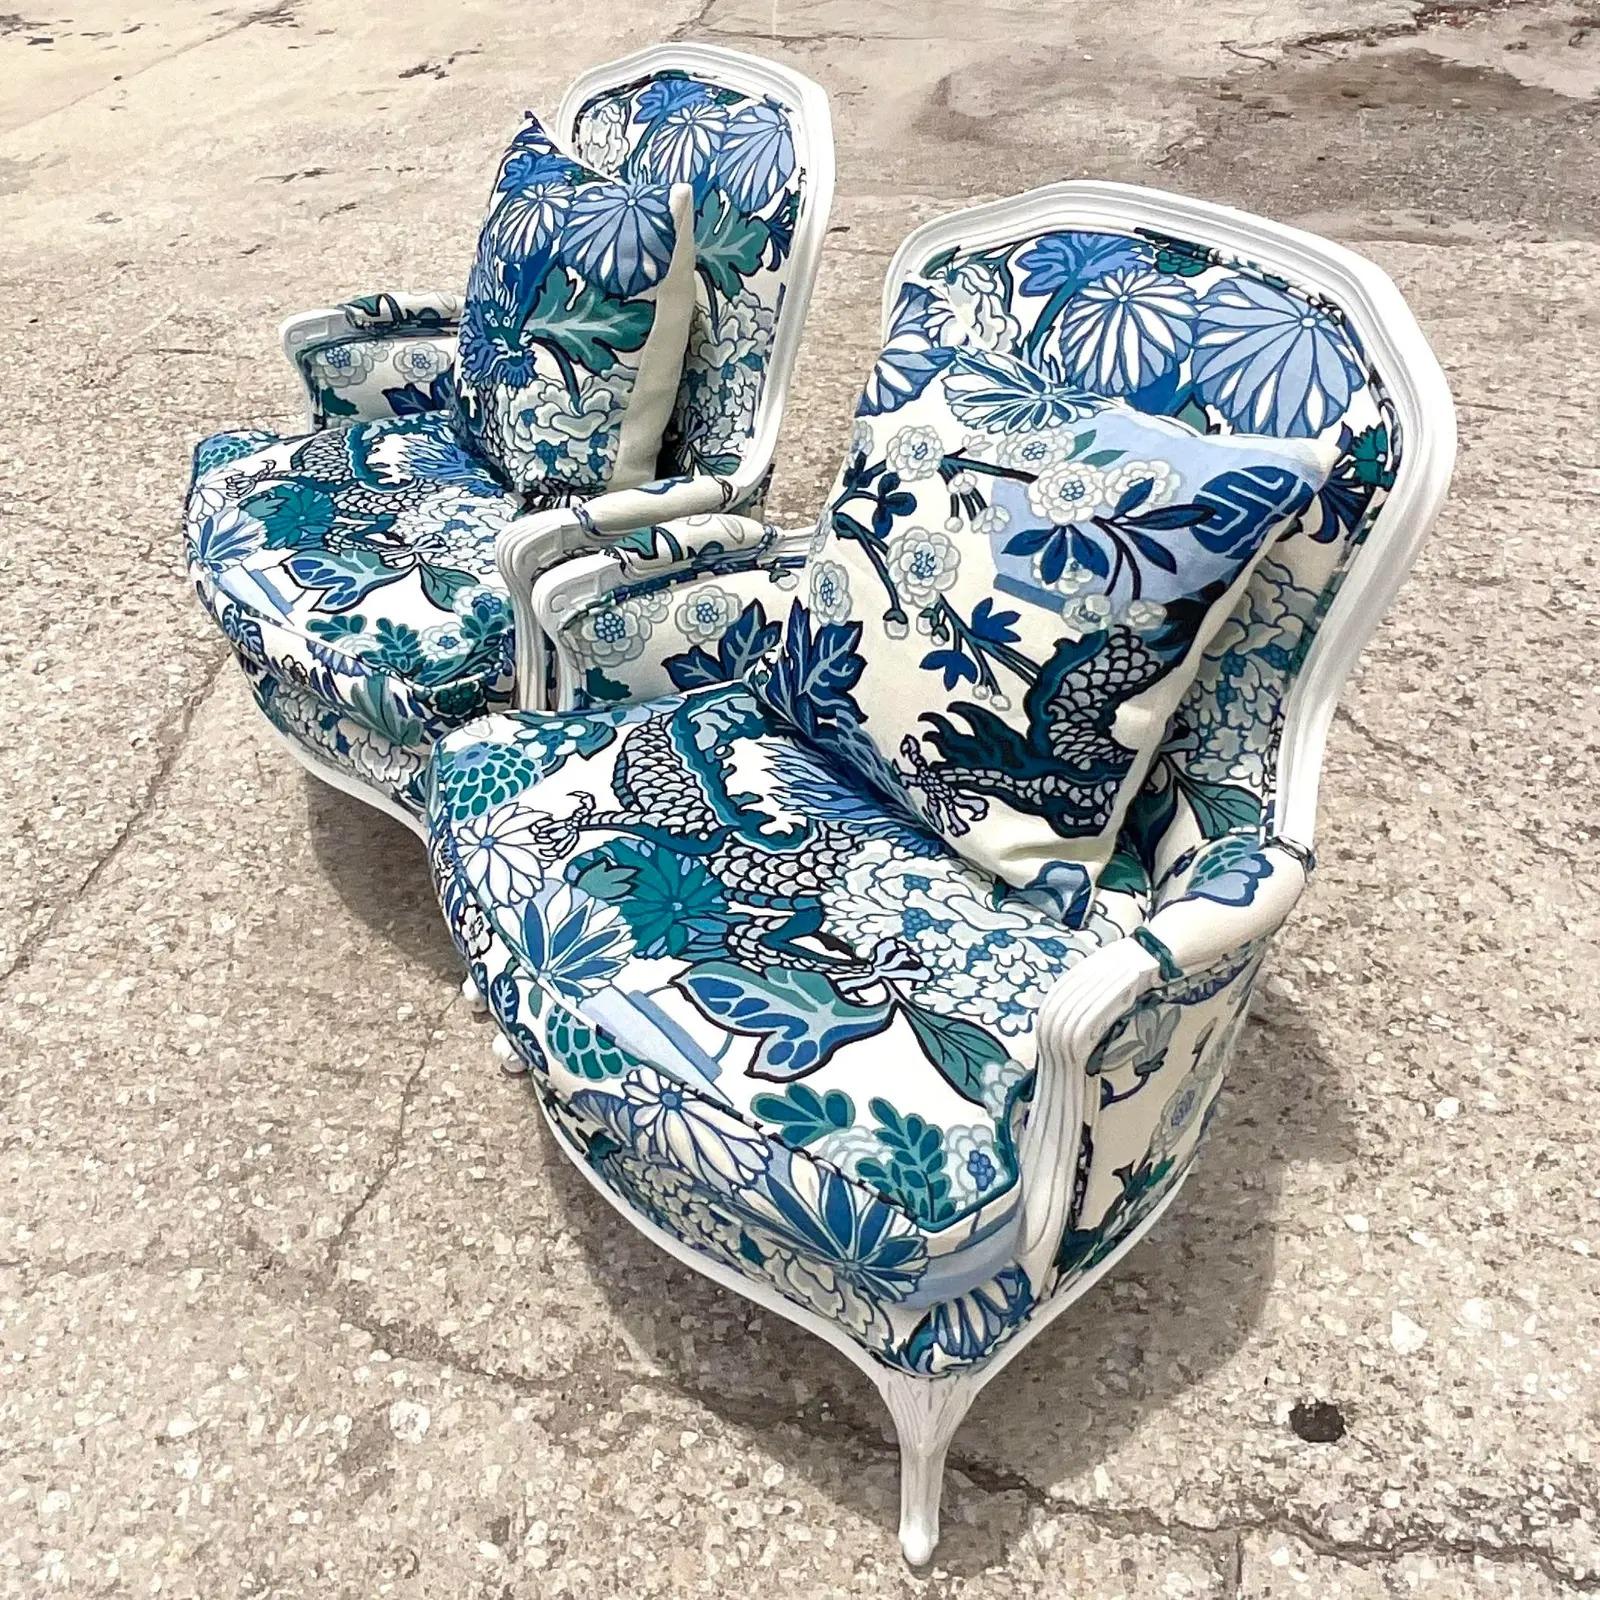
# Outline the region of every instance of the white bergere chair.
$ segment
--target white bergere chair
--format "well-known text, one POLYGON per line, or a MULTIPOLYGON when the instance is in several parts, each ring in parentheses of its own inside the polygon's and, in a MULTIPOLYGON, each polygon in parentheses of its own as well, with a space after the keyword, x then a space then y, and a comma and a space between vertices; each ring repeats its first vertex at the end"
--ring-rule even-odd
MULTIPOLYGON (((516 570, 531 575, 663 518, 732 507, 759 516, 831 206, 834 156, 827 95, 805 76, 767 60, 710 45, 655 45, 582 74, 565 94, 553 128, 557 140, 595 171, 627 177, 661 123, 649 98, 688 83, 709 93, 715 117, 692 130, 712 179, 696 201, 696 298, 681 380, 654 482, 593 497, 549 539, 528 509, 541 501, 506 488, 442 427, 394 459, 386 436, 377 476, 358 444, 315 443, 348 425, 444 416, 464 303, 460 293, 385 292, 288 318, 281 341, 306 390, 308 435, 288 441, 258 430, 219 433, 199 445, 185 523, 189 571, 200 598, 228 639, 269 724, 308 771, 420 832, 421 779, 438 733, 512 700, 511 613, 494 558, 497 546, 515 553, 516 570), (420 615, 385 615, 385 591, 319 574, 325 598, 307 604, 298 587, 261 559, 265 516, 267 553, 319 551, 325 541, 360 535, 363 515, 398 573, 416 556, 410 538, 386 533, 383 518, 416 513, 417 533, 445 551, 445 571, 426 586, 420 615), (720 133, 741 127, 726 183, 716 163, 720 133), (347 489, 332 532, 318 525, 328 488, 347 489), (749 107, 770 120, 767 140, 750 137, 749 107)), ((547 644, 533 637, 523 675, 542 684, 547 644)))
MULTIPOLYGON (((932 283, 947 314, 1005 348, 1033 350, 1069 318, 1078 381, 1216 431, 1316 436, 1338 448, 1334 475, 1256 570, 1177 711, 1085 916, 1053 912, 929 844, 915 873, 862 880, 880 911, 993 918, 1024 957, 1014 989, 972 986, 966 1008, 874 1032, 870 980, 840 992, 775 970, 805 931, 751 932, 729 912, 733 850, 745 901, 824 929, 842 949, 863 852, 893 826, 798 742, 771 730, 743 686, 716 686, 717 671, 772 643, 810 537, 717 518, 678 524, 622 551, 583 557, 533 581, 511 560, 520 642, 553 638, 562 712, 491 717, 443 740, 434 761, 430 859, 453 936, 567 1155, 624 1219, 677 1259, 825 1340, 867 1373, 892 1411, 902 1450, 901 1544, 917 1564, 935 1549, 943 1462, 954 1431, 982 1388, 1154 1227, 1186 1178, 1268 948, 1308 881, 1323 742, 1341 685, 1412 561, 1445 495, 1455 450, 1453 406, 1441 371, 1403 300, 1383 271, 1340 245, 1234 210, 1134 186, 1065 183, 951 215, 917 230, 897 254, 884 291, 886 366, 912 374, 939 344, 936 324, 892 321, 910 279, 932 283), (978 1045, 991 1004, 1032 994, 998 1065, 978 1045), (1140 315, 1163 295, 1190 309, 1174 356, 1140 315), (944 1079, 961 1048, 969 1054, 965 1123, 954 1126, 944 1079), (597 664, 612 685, 598 710, 589 687, 597 664), (876 1042, 837 1045, 852 1026, 876 1042)), ((532 519, 557 538, 566 512, 532 519)))

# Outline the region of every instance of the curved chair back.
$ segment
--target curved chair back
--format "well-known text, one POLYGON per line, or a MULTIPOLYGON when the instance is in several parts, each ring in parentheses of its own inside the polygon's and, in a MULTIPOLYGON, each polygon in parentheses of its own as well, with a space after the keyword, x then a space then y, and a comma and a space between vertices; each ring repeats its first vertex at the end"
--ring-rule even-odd
POLYGON ((557 133, 582 160, 602 170, 692 184, 695 190, 698 301, 682 379, 660 466, 662 476, 708 474, 736 480, 731 502, 747 509, 764 493, 832 201, 834 171, 831 121, 825 92, 807 77, 769 61, 718 47, 686 44, 652 47, 594 69, 575 80, 557 111, 557 133))
POLYGON ((1398 291, 1382 269, 1340 245, 1233 209, 1143 187, 1068 181, 935 220, 910 235, 893 260, 883 293, 886 342, 901 290, 910 278, 940 279, 961 317, 958 332, 1027 359, 1083 387, 1209 430, 1330 439, 1340 446, 1339 464, 1315 503, 1269 555, 1212 647, 1124 830, 1122 876, 1129 888, 1148 888, 1203 840, 1237 832, 1310 847, 1323 745, 1340 686, 1416 555, 1444 497, 1455 455, 1454 410, 1441 368, 1398 291))

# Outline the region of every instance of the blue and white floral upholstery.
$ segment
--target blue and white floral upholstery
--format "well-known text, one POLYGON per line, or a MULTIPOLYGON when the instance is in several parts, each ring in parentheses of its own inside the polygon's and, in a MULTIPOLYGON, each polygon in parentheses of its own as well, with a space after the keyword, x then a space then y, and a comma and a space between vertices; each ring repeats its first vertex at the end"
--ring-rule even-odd
POLYGON ((468 285, 455 372, 455 409, 463 432, 509 484, 545 500, 637 486, 654 478, 661 438, 678 386, 693 304, 693 196, 687 184, 594 172, 560 149, 530 112, 500 163, 468 285))
POLYGON ((347 772, 408 812, 421 810, 420 780, 431 744, 438 734, 511 699, 511 611, 495 567, 495 542, 522 505, 458 439, 444 411, 341 427, 287 439, 247 432, 217 434, 199 446, 184 524, 190 580, 232 646, 260 706, 277 728, 315 759, 347 772))
MULTIPOLYGON (((554 563, 572 550, 671 514, 679 490, 713 484, 704 508, 732 496, 732 484, 689 475, 710 462, 744 471, 751 490, 764 485, 765 462, 741 454, 759 408, 780 409, 788 370, 768 382, 778 322, 802 316, 832 188, 827 105, 814 85, 785 69, 710 47, 667 47, 641 52, 586 79, 607 85, 565 116, 582 122, 590 164, 615 178, 588 186, 608 194, 677 193, 687 275, 690 207, 708 252, 681 309, 697 327, 697 353, 670 361, 679 381, 654 396, 649 443, 628 446, 638 460, 616 477, 623 430, 591 427, 601 374, 573 375, 582 415, 542 401, 529 407, 530 427, 492 430, 494 452, 514 456, 524 493, 506 490, 458 417, 457 361, 472 357, 477 380, 524 376, 480 313, 460 350, 462 296, 378 294, 286 323, 283 340, 307 388, 313 431, 291 437, 231 431, 200 445, 185 520, 190 579, 227 636, 263 710, 319 773, 417 822, 422 768, 437 733, 514 698, 512 609, 503 565, 508 531, 527 529, 526 512, 582 499, 605 508, 542 554, 554 563), (650 475, 669 404, 677 440, 709 438, 726 387, 729 452, 674 444, 662 452, 666 478, 596 496, 598 488, 650 475), (792 100, 728 87, 753 80, 790 86, 792 100), (812 235, 811 249, 797 248, 796 221, 812 235), (825 170, 808 172, 801 149, 825 170)), ((645 229, 619 230, 590 209, 574 218, 565 173, 510 170, 557 159, 541 134, 530 133, 502 164, 488 240, 495 255, 549 256, 548 209, 563 197, 580 234, 565 253, 594 283, 574 283, 555 321, 582 322, 576 342, 636 357, 589 313, 606 280, 622 292, 625 259, 644 260, 645 229)))
POLYGON ((638 180, 689 183, 694 192, 697 295, 683 377, 667 435, 661 475, 704 474, 727 478, 739 473, 751 444, 786 294, 794 287, 791 257, 810 174, 800 159, 796 106, 772 94, 742 91, 707 76, 668 72, 603 92, 579 109, 573 137, 577 154, 594 167, 638 180))
POLYGON ((455 940, 516 1050, 535 1066, 552 1115, 593 1165, 647 1217, 845 1325, 886 1360, 958 1361, 971 1351, 907 1352, 929 1308, 1005 1269, 1015 1253, 1016 1143, 1032 1081, 1038 1007, 1051 986, 1086 950, 1139 924, 1143 908, 1131 897, 1107 896, 1089 927, 1069 930, 1049 902, 1011 891, 831 766, 737 683, 582 716, 496 716, 445 737, 435 755, 431 808, 434 869, 455 940))
MULTIPOLYGON (((887 418, 922 393, 965 346, 1056 367, 1071 384, 1212 434, 1247 432, 1333 444, 1338 458, 1312 505, 1271 546, 1206 651, 1140 792, 1110 868, 1112 882, 1150 883, 1184 848, 1237 829, 1264 831, 1282 703, 1344 572, 1393 485, 1402 444, 1389 396, 1339 306, 1206 244, 1146 230, 1022 229, 1006 243, 949 249, 910 264, 927 289, 897 296, 874 378, 874 398, 887 418)), ((635 605, 626 682, 635 697, 650 697, 678 688, 686 641, 676 622, 699 588, 725 589, 722 557, 654 576, 656 590, 674 595, 671 607, 635 605)), ((760 575, 743 580, 740 599, 772 619, 787 616, 795 561, 810 545, 793 537, 767 553, 760 575)), ((602 593, 562 623, 557 645, 574 663, 575 706, 596 703, 583 657, 588 638, 612 631, 602 593)), ((693 640, 714 660, 718 639, 693 640)), ((632 590, 617 589, 619 606, 634 599, 632 590)))
MULTIPOLYGON (((776 645, 793 600, 804 535, 634 578, 627 571, 561 621, 579 707, 680 687, 683 697, 556 718, 492 721, 456 734, 438 755, 433 864, 456 937, 513 1044, 532 1063, 550 1116, 592 1171, 672 1237, 827 1319, 849 1300, 851 1333, 883 1363, 927 1376, 984 1361, 1031 1315, 1069 1294, 1169 1196, 1196 1148, 1274 925, 1295 903, 1310 854, 1274 834, 1270 795, 1283 703, 1327 606, 1396 477, 1401 439, 1383 383, 1339 305, 1197 242, 1144 232, 1032 229, 914 263, 925 289, 901 299, 872 382, 875 433, 852 449, 858 476, 895 440, 895 417, 973 347, 997 352, 1047 380, 1011 396, 1019 444, 1053 393, 1081 390, 1210 435, 1254 433, 1324 448, 1204 653, 1093 889, 1050 873, 1033 893, 978 870, 857 774, 819 759, 737 688, 700 687, 776 645), (956 1193, 982 1105, 1002 1177, 1029 1116, 1035 1019, 1051 961, 1059 973, 1126 933, 1158 973, 1109 1029, 1091 1058, 1071 1206, 1045 1267, 1003 1259, 1015 1242, 1013 1202, 991 1202, 955 1232, 930 1227, 916 1195, 956 1193), (897 1030, 892 1048, 841 1044, 825 1068, 772 1089, 749 1079, 760 1040, 817 1035, 904 994, 967 1025, 948 1056, 978 1062, 997 1049, 1019 1074, 1009 1113, 980 1098, 966 1106, 915 1024, 897 1030), (697 981, 695 952, 639 955, 627 909, 643 874, 601 863, 620 837, 642 851, 682 851, 705 902, 716 982, 697 981), (611 1032, 628 1051, 598 1073, 550 1022, 576 1005, 604 1029, 620 992, 647 996, 664 1031, 611 1032), (531 938, 506 919, 542 898, 575 920, 562 948, 596 954, 581 1001, 538 976, 556 956, 553 929, 531 938), (816 839, 842 830, 869 869, 823 874, 815 887, 742 876, 751 862, 810 863, 816 839), (784 930, 775 949, 745 932, 744 977, 732 978, 723 920, 755 911, 784 930), (685 1160, 696 1116, 771 1159, 685 1160), (823 1140, 841 1174, 872 1181, 840 1186, 793 1152, 789 1116, 823 1140), (643 1101, 679 1073, 684 1122, 669 1140, 643 1101), (841 978, 822 1011, 781 975, 795 961, 841 978), (664 1043, 691 1039, 719 1071, 694 1083, 664 1043), (474 769, 505 782, 469 821, 459 808, 474 769), (501 836, 524 843, 520 877, 491 879, 501 836), (1025 919, 993 940, 985 918, 1025 919), (633 740, 646 741, 627 792, 633 740)), ((916 461, 911 437, 896 447, 948 514, 918 508, 929 533, 990 545, 959 460, 916 461)), ((935 625, 912 641, 924 657, 959 655, 955 683, 983 669, 964 632, 935 625)), ((848 650, 819 656, 809 692, 854 684, 848 650)), ((883 508, 869 491, 860 504, 828 508, 887 531, 908 507, 883 508)), ((834 577, 815 558, 800 587, 812 608, 835 605, 834 577)), ((1060 515, 1063 573, 1095 530, 1060 515)), ((687 904, 657 876, 650 892, 687 904)))
POLYGON ((295 345, 291 357, 305 387, 311 428, 318 429, 346 421, 375 420, 440 410, 448 405, 463 297, 453 292, 431 295, 380 293, 344 302, 333 315, 333 328, 320 330, 320 336, 295 345))
MULTIPOLYGON (((1027 361, 974 345, 958 345, 913 388, 897 349, 869 377, 848 455, 817 527, 805 596, 791 607, 781 647, 751 682, 780 715, 845 770, 914 812, 976 865, 1019 887, 1048 884, 1069 899, 1084 898, 1111 853, 1125 809, 1163 739, 1170 714, 1193 678, 1200 651, 1222 623, 1272 538, 1296 524, 1333 465, 1333 445, 1252 435, 1212 436, 1081 388, 1048 353, 1027 361)), ((935 299, 927 286, 909 284, 894 321, 895 337, 935 299)))

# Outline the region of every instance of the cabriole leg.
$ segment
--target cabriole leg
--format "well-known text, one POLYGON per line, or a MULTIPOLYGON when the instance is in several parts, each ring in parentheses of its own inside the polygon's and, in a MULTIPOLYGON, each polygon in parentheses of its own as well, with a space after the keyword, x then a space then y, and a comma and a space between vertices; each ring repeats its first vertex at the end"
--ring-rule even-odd
POLYGON ((951 1439, 981 1387, 974 1378, 964 1375, 929 1380, 886 1371, 878 1377, 878 1386, 894 1418, 901 1454, 901 1507, 900 1540, 905 1558, 914 1565, 924 1565, 931 1557, 939 1539, 939 1514, 945 1460, 951 1439))

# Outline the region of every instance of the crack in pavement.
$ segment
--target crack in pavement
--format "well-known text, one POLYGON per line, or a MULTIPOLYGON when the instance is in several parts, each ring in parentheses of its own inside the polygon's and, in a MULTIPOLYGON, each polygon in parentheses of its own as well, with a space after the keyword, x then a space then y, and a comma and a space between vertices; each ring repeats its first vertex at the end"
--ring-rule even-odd
POLYGON ((77 882, 56 893, 46 913, 24 937, 14 957, 0 973, 0 989, 28 970, 41 947, 55 934, 67 912, 93 891, 140 825, 153 811, 185 747, 193 719, 216 685, 230 652, 223 646, 195 689, 184 699, 158 732, 154 742, 161 747, 161 756, 138 801, 104 851, 77 882))
POLYGON ((325 1281, 331 1283, 335 1279, 345 1246, 356 1223, 387 1182, 397 1166, 404 1142, 409 1117, 416 1091, 442 1037, 445 1022, 462 995, 457 987, 431 1023, 417 1062, 402 1087, 397 1115, 388 1148, 360 1197, 341 1220, 329 1245, 323 1270, 325 1281))
MULTIPOLYGON (((343 1326, 365 1335, 392 1357, 460 1374, 526 1399, 555 1397, 621 1406, 629 1389, 698 1405, 724 1425, 757 1435, 787 1430, 858 1467, 899 1465, 899 1448, 860 1419, 820 1398, 798 1409, 754 1395, 739 1397, 674 1375, 613 1366, 602 1373, 540 1377, 518 1368, 496 1366, 458 1347, 444 1334, 377 1312, 366 1292, 293 1264, 248 1230, 240 1244, 245 1262, 183 1257, 97 1255, 91 1268, 75 1262, 73 1277, 125 1270, 178 1273, 196 1270, 236 1281, 277 1304, 330 1314, 343 1326)), ((1296 1540, 1315 1554, 1361 1568, 1383 1567, 1413 1556, 1533 1570, 1574 1593, 1600 1593, 1600 1573, 1570 1564, 1529 1539, 1400 1532, 1390 1539, 1334 1537, 1307 1516, 1247 1494, 1241 1509, 1208 1523, 1135 1505, 1099 1505, 1059 1496, 1021 1473, 976 1455, 952 1453, 947 1466, 987 1497, 1015 1496, 1037 1516, 1081 1522, 1112 1538, 1165 1538, 1203 1555, 1217 1567, 1230 1598, 1241 1591, 1246 1536, 1278 1536, 1296 1540)))

